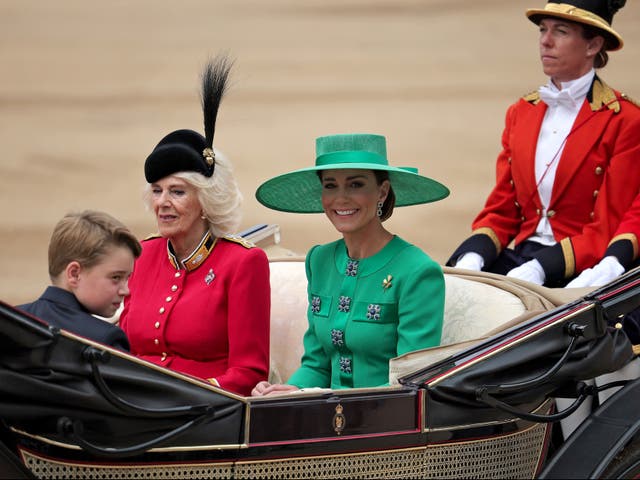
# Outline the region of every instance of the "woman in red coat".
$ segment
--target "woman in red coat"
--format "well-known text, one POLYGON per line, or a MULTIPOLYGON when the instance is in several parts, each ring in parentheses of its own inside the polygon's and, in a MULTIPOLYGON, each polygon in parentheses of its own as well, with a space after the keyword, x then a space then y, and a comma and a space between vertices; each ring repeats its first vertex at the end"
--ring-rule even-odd
POLYGON ((604 67, 608 61, 608 51, 619 50, 623 44, 622 37, 611 27, 612 15, 625 4, 624 0, 595 2, 591 0, 565 0, 561 3, 552 0, 542 9, 529 9, 526 16, 540 28, 539 47, 543 71, 549 78, 548 84, 522 98, 508 109, 502 140, 502 151, 497 158, 496 181, 483 209, 472 223, 472 235, 455 250, 447 264, 462 268, 490 271, 549 286, 562 286, 575 275, 595 264, 602 256, 623 215, 640 187, 640 170, 636 167, 640 154, 640 109, 624 95, 610 87, 596 73, 596 69, 604 67))
POLYGON ((264 251, 230 234, 239 227, 241 196, 231 170, 230 162, 213 148, 213 135, 217 110, 224 91, 230 65, 224 57, 208 64, 203 77, 203 104, 206 138, 191 130, 175 130, 160 141, 145 162, 145 177, 149 184, 146 196, 148 207, 155 213, 159 234, 142 242, 142 255, 136 262, 129 284, 131 295, 126 299, 120 325, 128 335, 132 353, 159 365, 204 379, 224 389, 246 396, 257 382, 267 379, 269 362, 270 289, 268 261, 264 251))

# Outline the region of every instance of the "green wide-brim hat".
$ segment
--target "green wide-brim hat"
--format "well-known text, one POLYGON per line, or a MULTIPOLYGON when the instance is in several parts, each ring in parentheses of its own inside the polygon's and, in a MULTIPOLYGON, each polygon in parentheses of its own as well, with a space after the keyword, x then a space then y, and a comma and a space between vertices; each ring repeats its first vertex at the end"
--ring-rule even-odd
POLYGON ((396 167, 389 165, 387 158, 385 136, 371 134, 340 134, 320 137, 316 139, 316 166, 297 170, 269 179, 257 188, 256 197, 259 202, 269 208, 281 211, 299 213, 323 213, 321 199, 322 185, 317 173, 322 170, 345 169, 381 170, 388 172, 391 185, 396 197, 395 207, 406 206, 433 202, 449 196, 449 189, 437 181, 418 174, 418 169, 410 167, 396 167))

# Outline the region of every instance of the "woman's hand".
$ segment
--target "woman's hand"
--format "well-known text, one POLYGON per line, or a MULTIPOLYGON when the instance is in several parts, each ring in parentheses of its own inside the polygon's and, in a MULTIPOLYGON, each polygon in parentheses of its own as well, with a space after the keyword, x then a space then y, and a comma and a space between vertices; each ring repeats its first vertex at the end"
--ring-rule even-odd
POLYGON ((299 390, 299 388, 293 385, 281 384, 271 384, 267 381, 261 381, 254 387, 251 393, 251 396, 263 396, 276 393, 282 393, 297 390, 299 390))

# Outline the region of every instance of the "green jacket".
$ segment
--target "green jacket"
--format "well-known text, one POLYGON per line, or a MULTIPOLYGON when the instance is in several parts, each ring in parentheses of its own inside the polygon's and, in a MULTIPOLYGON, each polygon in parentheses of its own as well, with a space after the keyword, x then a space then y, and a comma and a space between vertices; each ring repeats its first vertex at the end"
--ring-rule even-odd
POLYGON ((377 255, 353 262, 348 256, 344 241, 340 240, 312 248, 307 255, 305 264, 308 283, 308 329, 304 336, 304 352, 300 367, 286 383, 303 388, 313 387, 348 388, 370 387, 388 384, 388 365, 389 359, 408 352, 438 345, 441 338, 445 293, 444 278, 441 267, 420 249, 395 236, 377 255))

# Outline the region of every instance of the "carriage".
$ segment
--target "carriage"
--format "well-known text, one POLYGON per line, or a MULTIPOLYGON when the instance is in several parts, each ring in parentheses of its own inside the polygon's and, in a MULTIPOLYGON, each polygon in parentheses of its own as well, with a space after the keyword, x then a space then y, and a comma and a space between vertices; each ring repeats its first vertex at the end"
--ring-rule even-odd
MULTIPOLYGON (((391 359, 389 386, 343 390, 313 389, 259 398, 237 396, 200 380, 149 363, 128 354, 53 327, 0 301, 0 478, 313 478, 575 478, 635 476, 640 475, 640 415, 636 407, 640 394, 640 381, 626 379, 596 384, 590 380, 623 369, 636 362, 636 352, 621 327, 627 315, 640 306, 640 272, 634 271, 595 291, 551 290, 495 275, 445 268, 446 296, 443 345, 391 359), (559 432, 558 423, 604 391, 617 390, 605 402, 588 410, 582 423, 566 441, 559 432), (569 406, 558 409, 555 398, 570 398, 569 406)), ((270 255, 272 295, 271 381, 286 379, 299 363, 305 326, 306 295, 303 258, 279 247, 277 226, 261 226, 250 234, 270 255)))

